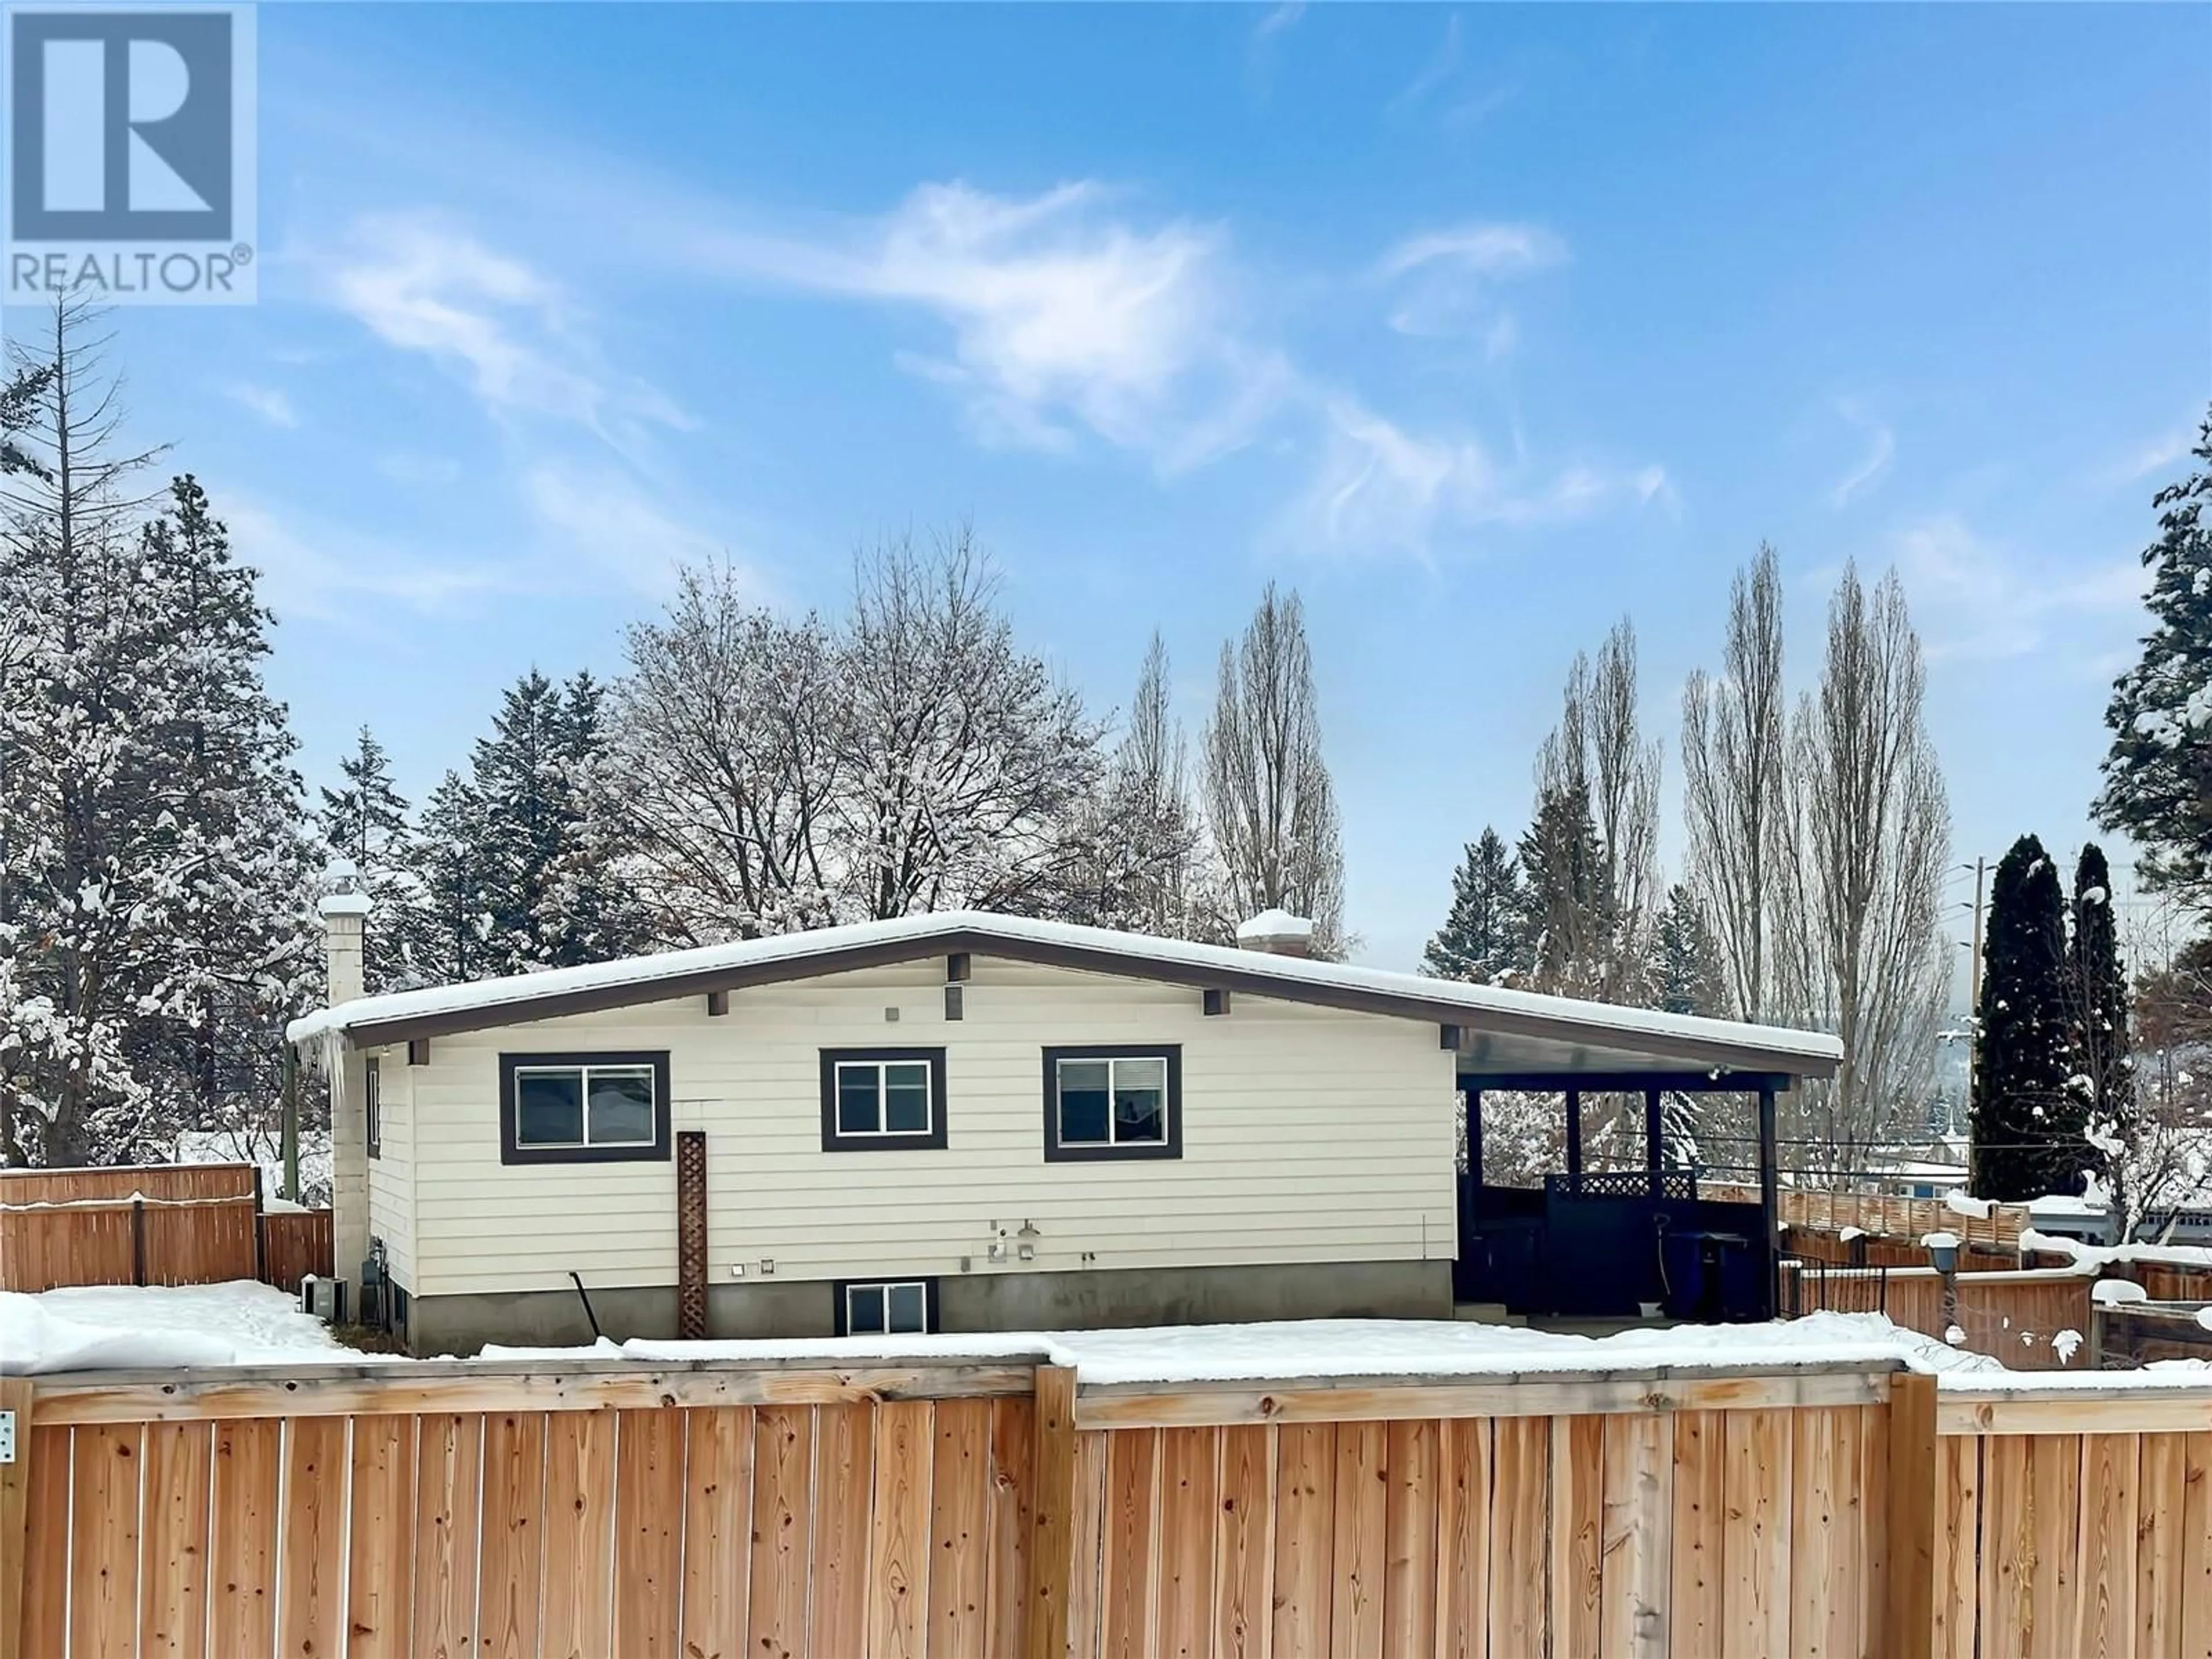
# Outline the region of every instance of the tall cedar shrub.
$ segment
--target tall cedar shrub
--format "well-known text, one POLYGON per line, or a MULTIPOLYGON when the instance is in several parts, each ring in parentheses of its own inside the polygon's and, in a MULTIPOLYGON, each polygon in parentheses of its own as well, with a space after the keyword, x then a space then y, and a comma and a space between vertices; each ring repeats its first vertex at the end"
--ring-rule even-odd
POLYGON ((2069 974, 2075 1052, 2074 1088, 2098 1144, 2123 1150, 2134 1143, 2137 1127, 2130 1046, 2130 986, 2120 959, 2108 863, 2100 848, 2091 842, 2084 846, 2075 869, 2069 974))
POLYGON ((1977 1035, 1972 1125, 1973 1191, 1985 1199, 2017 1202, 2048 1193, 2077 1190, 2087 1157, 2083 1103, 2069 1085, 2072 1057, 2064 900, 2057 871, 2036 836, 2021 836, 2000 862, 1990 890, 1977 1035))

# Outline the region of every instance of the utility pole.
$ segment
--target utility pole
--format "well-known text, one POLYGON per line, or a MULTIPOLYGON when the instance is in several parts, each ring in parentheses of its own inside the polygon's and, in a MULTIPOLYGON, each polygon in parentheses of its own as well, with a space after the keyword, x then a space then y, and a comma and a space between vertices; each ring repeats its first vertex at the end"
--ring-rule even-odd
POLYGON ((1983 965, 1984 903, 1985 860, 1978 856, 1974 865, 1975 882, 1972 916, 1972 939, 1970 968, 1970 1019, 1978 1016, 1979 991, 1983 965))

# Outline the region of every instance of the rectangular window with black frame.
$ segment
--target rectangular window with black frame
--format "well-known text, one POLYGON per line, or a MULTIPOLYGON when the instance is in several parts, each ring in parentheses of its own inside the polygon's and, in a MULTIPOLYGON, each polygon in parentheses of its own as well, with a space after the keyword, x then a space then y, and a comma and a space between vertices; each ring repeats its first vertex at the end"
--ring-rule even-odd
POLYGON ((933 1279, 876 1281, 840 1281, 835 1285, 836 1335, 853 1335, 927 1334, 939 1329, 937 1281, 933 1279))
POLYGON ((945 1052, 941 1047, 821 1050, 822 1146, 826 1152, 943 1148, 946 1146, 945 1052))
POLYGON ((502 1162, 509 1164, 668 1160, 671 1156, 668 1052, 632 1052, 501 1054, 500 1060, 502 1162))
POLYGON ((1182 1148, 1181 1046, 1117 1046, 1046 1048, 1043 1057, 1045 1158, 1062 1162, 1180 1158, 1182 1148))

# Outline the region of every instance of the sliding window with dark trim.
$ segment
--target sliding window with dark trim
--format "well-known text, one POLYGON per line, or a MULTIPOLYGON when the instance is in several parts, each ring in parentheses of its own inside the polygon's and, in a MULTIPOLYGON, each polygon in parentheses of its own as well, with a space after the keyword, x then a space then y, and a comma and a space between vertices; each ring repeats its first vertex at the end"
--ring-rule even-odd
POLYGON ((669 1160, 671 1154, 669 1057, 667 1050, 547 1054, 502 1054, 500 1058, 501 1162, 509 1164, 669 1160))
POLYGON ((1049 1048, 1043 1051, 1044 1158, 1049 1162, 1161 1159, 1180 1158, 1182 1150, 1181 1046, 1115 1045, 1049 1048))
POLYGON ((945 1050, 941 1048, 822 1049, 820 1057, 822 1148, 827 1152, 944 1148, 946 1145, 945 1050))
POLYGON ((380 1069, 379 1057, 372 1055, 366 1059, 364 1071, 364 1104, 365 1128, 368 1156, 374 1159, 380 1158, 381 1108, 380 1103, 380 1069))
POLYGON ((928 1279, 837 1281, 833 1284, 835 1335, 926 1334, 939 1328, 938 1280, 928 1279))

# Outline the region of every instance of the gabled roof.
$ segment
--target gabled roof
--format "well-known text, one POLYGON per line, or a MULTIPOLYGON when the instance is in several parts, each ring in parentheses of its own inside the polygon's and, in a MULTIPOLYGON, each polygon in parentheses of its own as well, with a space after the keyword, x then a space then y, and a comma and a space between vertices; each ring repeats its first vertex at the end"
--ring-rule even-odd
POLYGON ((814 977, 957 952, 1206 988, 1460 1027, 1462 1053, 1483 1070, 1559 1073, 1671 1068, 1827 1077, 1841 1061, 1840 1042, 1826 1034, 1664 1013, 1252 951, 983 912, 957 911, 899 918, 351 1000, 291 1022, 286 1035, 295 1043, 325 1037, 367 1047, 814 977))

